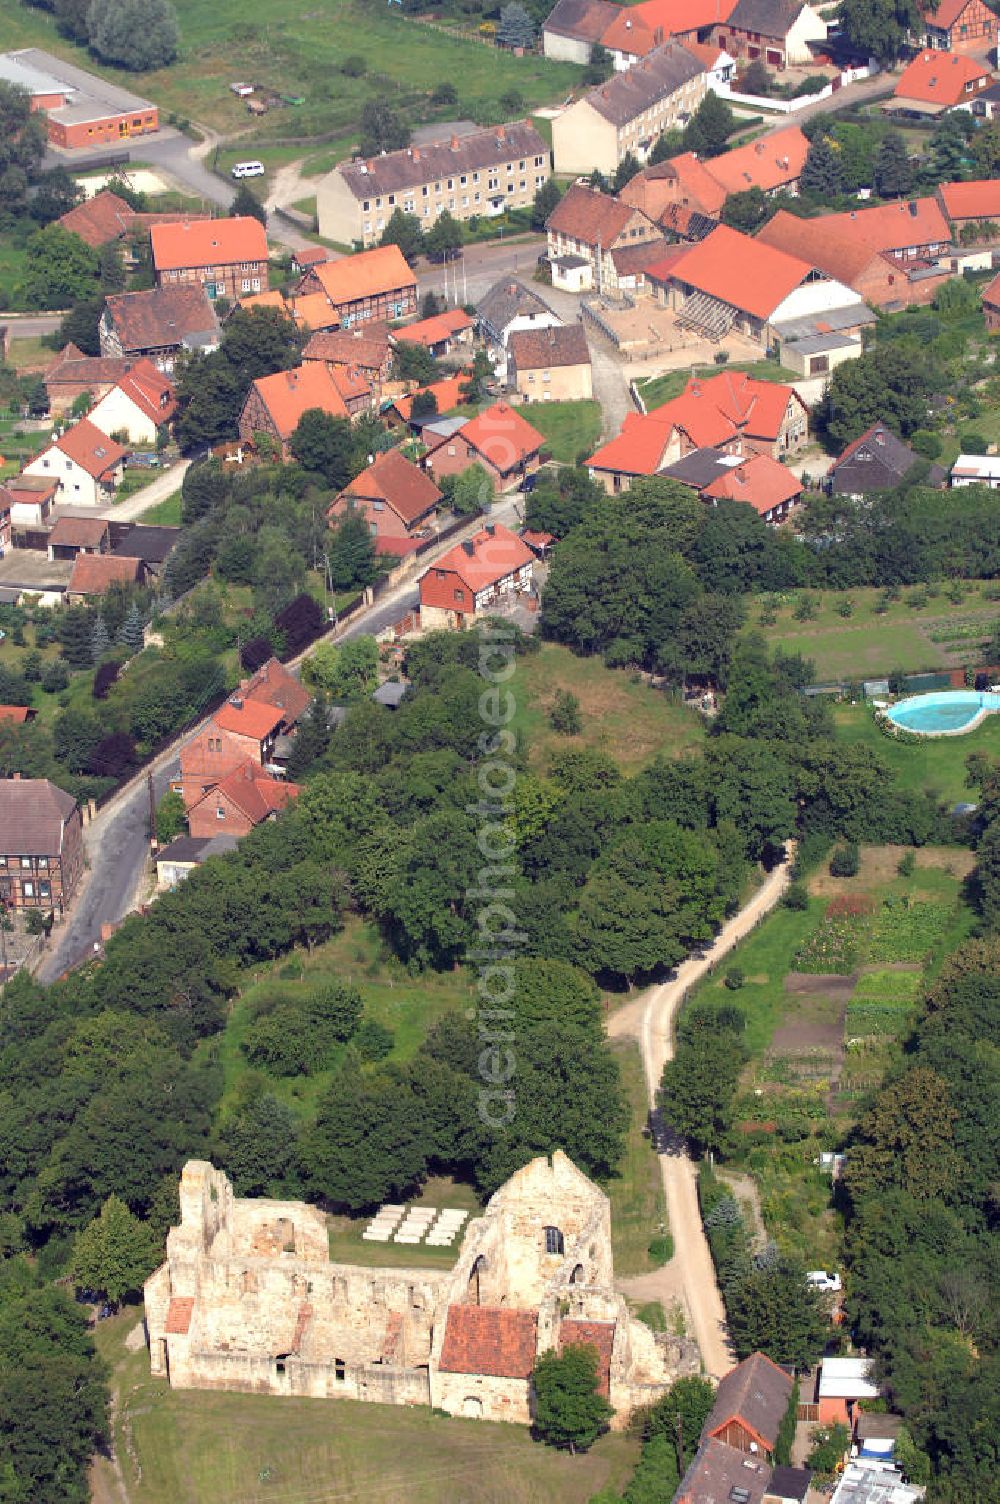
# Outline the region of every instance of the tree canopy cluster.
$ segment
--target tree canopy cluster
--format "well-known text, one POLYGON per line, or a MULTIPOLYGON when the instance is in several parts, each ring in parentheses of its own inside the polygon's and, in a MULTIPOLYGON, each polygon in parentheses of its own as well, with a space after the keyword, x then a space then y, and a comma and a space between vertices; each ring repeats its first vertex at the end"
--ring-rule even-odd
POLYGON ((29 4, 53 14, 59 31, 73 42, 87 47, 101 62, 132 71, 146 71, 167 66, 178 56, 180 33, 176 10, 169 0, 24 0, 29 4))

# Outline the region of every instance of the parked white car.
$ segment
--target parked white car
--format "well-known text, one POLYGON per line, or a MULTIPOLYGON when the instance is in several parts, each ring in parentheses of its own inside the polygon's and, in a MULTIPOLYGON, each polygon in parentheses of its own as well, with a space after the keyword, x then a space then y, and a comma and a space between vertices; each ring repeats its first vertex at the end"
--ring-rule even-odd
POLYGON ((813 1270, 806 1273, 806 1279, 809 1284, 822 1291, 834 1293, 842 1291, 842 1284, 840 1276, 835 1272, 831 1273, 824 1270, 813 1270))

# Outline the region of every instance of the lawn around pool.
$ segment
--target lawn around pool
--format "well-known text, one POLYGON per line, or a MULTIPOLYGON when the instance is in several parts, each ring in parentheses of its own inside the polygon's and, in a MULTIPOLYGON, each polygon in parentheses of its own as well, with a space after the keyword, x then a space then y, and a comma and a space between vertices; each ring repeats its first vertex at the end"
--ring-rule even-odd
POLYGON ((164 1379, 151 1377, 146 1346, 130 1351, 124 1341, 140 1320, 135 1306, 96 1326, 96 1345, 112 1370, 115 1465, 99 1454, 92 1470, 93 1504, 300 1504, 492 1504, 585 1504, 596 1491, 624 1488, 638 1457, 639 1442, 623 1433, 608 1433, 587 1453, 574 1456, 533 1441, 527 1427, 445 1417, 426 1407, 387 1407, 345 1400, 317 1400, 205 1391, 172 1390, 164 1379))
POLYGON ((832 707, 839 740, 866 744, 891 768, 897 785, 908 790, 933 791, 938 798, 949 805, 975 798, 965 780, 965 760, 973 753, 982 753, 994 759, 1000 758, 1000 714, 987 715, 977 728, 964 735, 902 741, 882 731, 875 721, 870 705, 841 704, 832 707))

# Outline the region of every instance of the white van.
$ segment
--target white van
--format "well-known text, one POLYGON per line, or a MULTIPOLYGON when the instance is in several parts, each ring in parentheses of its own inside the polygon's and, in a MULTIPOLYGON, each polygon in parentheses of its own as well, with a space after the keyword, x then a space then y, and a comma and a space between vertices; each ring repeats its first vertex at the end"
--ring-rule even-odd
POLYGON ((232 169, 231 174, 234 179, 240 179, 261 176, 265 174, 265 169, 261 161, 246 161, 235 164, 232 169))

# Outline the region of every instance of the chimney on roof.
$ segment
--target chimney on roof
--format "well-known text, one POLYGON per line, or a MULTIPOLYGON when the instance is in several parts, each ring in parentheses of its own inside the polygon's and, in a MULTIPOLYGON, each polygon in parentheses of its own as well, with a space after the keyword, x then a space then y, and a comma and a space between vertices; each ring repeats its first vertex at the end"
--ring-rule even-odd
POLYGON ((413 162, 418 162, 420 159, 420 152, 418 148, 414 147, 411 152, 413 162))
POLYGON ((916 200, 911 200, 909 204, 909 211, 912 217, 917 217, 918 213, 918 206, 916 200))
POLYGON ((497 139, 502 142, 506 139, 506 133, 503 125, 499 125, 496 130, 497 139))
POLYGON ((486 533, 491 537, 495 537, 496 533, 496 525, 493 523, 487 523, 485 526, 486 533))
POLYGON ((234 696, 230 703, 236 709, 241 711, 244 707, 244 702, 241 696, 234 696))
POLYGON ((462 545, 463 550, 469 557, 473 557, 475 552, 474 545, 471 540, 465 540, 462 545))
POLYGON ((459 139, 457 135, 453 134, 450 139, 450 149, 456 152, 459 148, 459 139))
POLYGON ((764 141, 755 142, 755 152, 758 156, 763 155, 765 148, 764 141))

